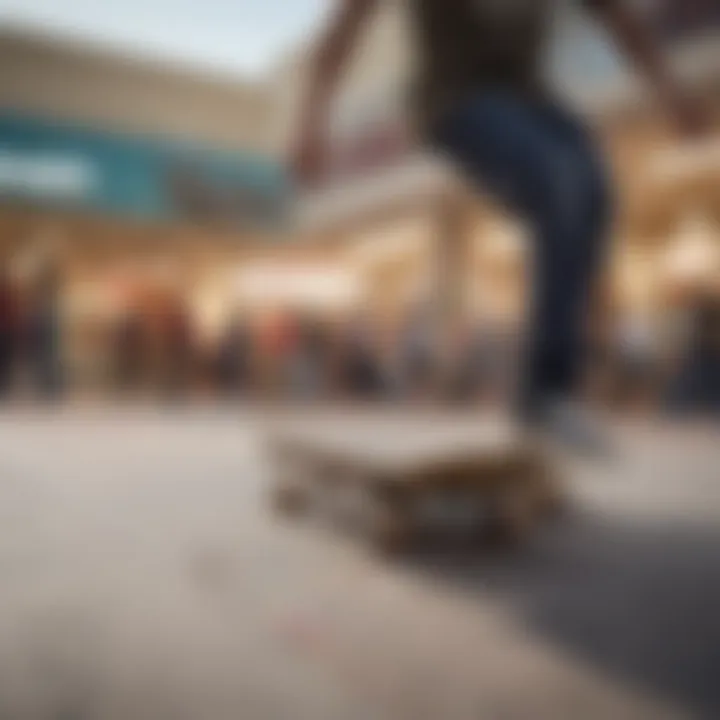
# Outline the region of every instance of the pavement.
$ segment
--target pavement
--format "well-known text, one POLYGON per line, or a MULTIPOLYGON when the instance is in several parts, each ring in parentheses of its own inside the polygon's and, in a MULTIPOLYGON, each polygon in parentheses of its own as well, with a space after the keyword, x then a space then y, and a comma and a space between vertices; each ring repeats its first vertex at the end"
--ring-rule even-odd
MULTIPOLYGON (((565 467, 574 510, 558 524, 515 551, 432 552, 388 562, 325 530, 281 521, 266 510, 267 473, 261 441, 265 419, 255 413, 225 408, 106 408, 98 406, 51 410, 13 408, 0 413, 0 720, 591 720, 720 718, 720 429, 624 421, 615 427, 619 456, 602 464, 565 467)), ((295 411, 297 420, 310 422, 313 411, 295 411)))

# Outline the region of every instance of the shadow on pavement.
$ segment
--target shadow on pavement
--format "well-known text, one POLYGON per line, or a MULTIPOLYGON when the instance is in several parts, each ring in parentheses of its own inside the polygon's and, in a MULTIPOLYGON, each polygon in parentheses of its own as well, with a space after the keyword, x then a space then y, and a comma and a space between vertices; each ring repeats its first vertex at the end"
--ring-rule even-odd
POLYGON ((695 717, 720 718, 720 529, 678 524, 637 525, 631 521, 606 523, 592 518, 575 518, 523 550, 487 553, 428 550, 408 560, 413 568, 434 580, 452 584, 465 594, 501 600, 524 623, 530 633, 549 641, 584 664, 686 709, 695 717))

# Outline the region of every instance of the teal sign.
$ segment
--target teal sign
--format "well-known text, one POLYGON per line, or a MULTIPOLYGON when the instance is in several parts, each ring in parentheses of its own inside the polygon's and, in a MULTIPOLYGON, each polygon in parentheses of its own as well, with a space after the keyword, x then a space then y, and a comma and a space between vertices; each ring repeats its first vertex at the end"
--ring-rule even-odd
POLYGON ((196 146, 106 133, 9 114, 0 114, 0 200, 81 209, 149 220, 206 223, 235 227, 273 223, 281 217, 288 189, 283 168, 269 159, 250 153, 220 152, 196 146))

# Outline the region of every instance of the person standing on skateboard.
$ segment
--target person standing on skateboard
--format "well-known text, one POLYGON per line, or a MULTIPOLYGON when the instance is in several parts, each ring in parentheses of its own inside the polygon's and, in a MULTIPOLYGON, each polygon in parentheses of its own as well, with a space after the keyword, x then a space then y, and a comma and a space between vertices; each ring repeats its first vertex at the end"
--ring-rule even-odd
MULTIPOLYGON (((542 75, 554 0, 408 0, 420 62, 414 91, 413 114, 426 144, 450 158, 472 183, 493 194, 527 222, 535 240, 534 289, 527 362, 518 403, 519 418, 530 427, 545 430, 577 447, 598 439, 575 396, 584 355, 584 331, 593 282, 597 274, 610 218, 609 188, 598 146, 585 126, 554 98, 542 75)), ((353 48, 379 0, 338 0, 337 12, 317 49, 292 162, 297 181, 310 185, 320 178, 328 148, 328 126, 332 101, 353 48)), ((649 30, 625 0, 577 0, 600 18, 620 47, 649 81, 683 132, 694 133, 706 126, 701 108, 676 85, 649 30)))

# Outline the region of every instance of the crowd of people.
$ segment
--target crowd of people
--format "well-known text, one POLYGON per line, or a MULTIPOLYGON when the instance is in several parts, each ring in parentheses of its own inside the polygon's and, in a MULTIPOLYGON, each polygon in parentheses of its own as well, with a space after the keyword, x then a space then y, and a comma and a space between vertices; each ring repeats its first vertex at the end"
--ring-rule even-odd
MULTIPOLYGON (((152 387, 176 397, 208 392, 217 397, 318 401, 398 401, 435 398, 440 381, 437 340, 430 315, 418 310, 396 321, 363 313, 341 318, 330 318, 304 313, 276 312, 256 317, 234 314, 211 342, 196 332, 188 310, 178 307, 163 313, 162 323, 154 322, 140 311, 130 312, 118 322, 114 332, 111 379, 116 388, 127 393, 152 387)), ((455 400, 495 399, 509 389, 512 378, 511 364, 517 355, 517 332, 485 325, 468 325, 457 332, 454 371, 449 390, 455 400)))
MULTIPOLYGON (((472 404, 502 402, 511 397, 522 352, 520 327, 469 320, 457 328, 452 343, 450 373, 440 372, 439 345, 431 315, 420 307, 393 321, 363 313, 331 319, 305 313, 277 312, 260 316, 232 314, 211 342, 199 332, 191 311, 180 301, 155 310, 128 310, 105 332, 105 388, 122 397, 149 393, 175 399, 199 397, 289 400, 403 402, 437 398, 440 391, 444 400, 472 404)), ((679 317, 666 314, 666 328, 630 314, 619 317, 592 347, 589 362, 589 385, 602 402, 624 409, 643 407, 685 413, 700 411, 720 416, 720 298, 700 297, 679 317)), ((21 301, 7 278, 0 281, 0 393, 7 395, 19 385, 32 388, 42 398, 57 399, 84 381, 68 364, 58 299, 59 283, 55 273, 43 274, 21 301)))
MULTIPOLYGON (((399 402, 442 398, 447 401, 474 404, 506 402, 514 392, 523 355, 521 325, 468 319, 441 343, 433 317, 425 308, 417 308, 396 319, 364 313, 333 319, 305 313, 278 312, 258 317, 234 314, 211 342, 200 340, 188 309, 179 304, 164 312, 162 323, 153 325, 141 312, 130 313, 119 322, 115 331, 112 379, 122 392, 152 386, 175 396, 191 396, 200 389, 217 397, 319 401, 366 401, 399 402)), ((588 367, 589 388, 601 402, 622 409, 650 409, 678 412, 704 411, 720 415, 720 298, 697 297, 682 313, 663 315, 660 322, 632 314, 619 315, 590 348, 588 367)))

